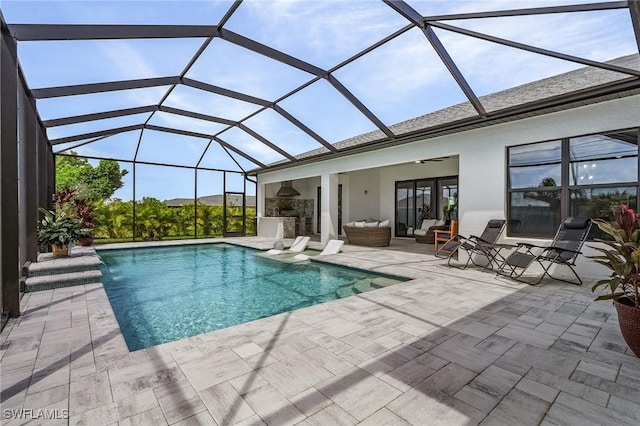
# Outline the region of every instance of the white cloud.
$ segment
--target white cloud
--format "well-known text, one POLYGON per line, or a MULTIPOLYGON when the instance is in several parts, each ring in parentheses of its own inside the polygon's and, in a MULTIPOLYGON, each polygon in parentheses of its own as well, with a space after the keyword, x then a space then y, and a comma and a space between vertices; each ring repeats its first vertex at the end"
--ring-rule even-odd
POLYGON ((335 65, 390 34, 408 23, 402 17, 381 2, 370 0, 351 1, 339 0, 308 1, 302 0, 278 0, 276 1, 249 1, 244 3, 238 11, 239 15, 244 13, 249 22, 242 22, 239 18, 230 22, 230 28, 239 29, 262 42, 291 54, 296 55, 318 66, 329 68, 335 65))

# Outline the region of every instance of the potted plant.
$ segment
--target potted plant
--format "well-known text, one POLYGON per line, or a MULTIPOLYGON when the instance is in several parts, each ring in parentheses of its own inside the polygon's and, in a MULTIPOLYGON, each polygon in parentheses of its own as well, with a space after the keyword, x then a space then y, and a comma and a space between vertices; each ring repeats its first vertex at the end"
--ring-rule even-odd
POLYGON ((602 287, 609 289, 609 293, 598 296, 596 300, 612 300, 617 311, 620 328, 625 341, 636 356, 640 357, 640 294, 639 290, 640 280, 640 219, 633 210, 622 204, 619 212, 614 209, 613 213, 617 226, 598 218, 593 220, 601 230, 612 237, 614 241, 596 240, 607 245, 607 248, 597 247, 592 247, 603 254, 589 257, 611 270, 611 275, 606 279, 598 281, 592 288, 594 292, 602 287))
POLYGON ((96 224, 96 213, 92 205, 82 199, 77 199, 75 202, 77 219, 80 219, 83 236, 79 240, 79 244, 82 246, 91 246, 94 240, 93 231, 96 224))
POLYGON ((69 216, 63 211, 59 211, 58 213, 40 208, 43 217, 37 232, 38 245, 42 247, 51 246, 54 258, 63 257, 68 255, 70 245, 79 241, 83 234, 81 226, 81 220, 69 216))

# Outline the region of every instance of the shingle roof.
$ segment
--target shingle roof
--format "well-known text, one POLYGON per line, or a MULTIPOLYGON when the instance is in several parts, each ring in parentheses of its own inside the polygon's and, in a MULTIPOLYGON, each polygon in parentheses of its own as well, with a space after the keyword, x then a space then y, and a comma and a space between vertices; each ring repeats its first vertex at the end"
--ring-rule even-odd
MULTIPOLYGON (((480 101, 488 112, 494 112, 558 96, 628 79, 628 75, 589 66, 480 97, 480 101)), ((465 102, 398 123, 388 127, 398 136, 431 128, 478 116, 470 102, 465 102)), ((373 131, 340 141, 332 145, 339 149, 351 148, 385 138, 385 134, 380 131, 373 131)), ((605 63, 640 70, 640 55, 629 55, 612 60, 605 63)), ((296 158, 302 159, 330 152, 325 147, 299 154, 296 158)), ((270 165, 276 165, 286 163, 282 161, 270 165)), ((319 160, 327 158, 321 156, 319 160)))

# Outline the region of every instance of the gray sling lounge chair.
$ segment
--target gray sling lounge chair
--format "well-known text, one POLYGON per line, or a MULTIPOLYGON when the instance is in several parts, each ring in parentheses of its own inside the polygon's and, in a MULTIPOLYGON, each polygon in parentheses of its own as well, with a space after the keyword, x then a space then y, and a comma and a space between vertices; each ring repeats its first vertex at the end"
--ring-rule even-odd
POLYGON ((587 218, 568 217, 561 224, 550 246, 543 247, 525 243, 518 243, 516 250, 512 252, 498 268, 496 273, 521 281, 520 279, 529 266, 536 262, 542 266, 543 272, 537 281, 529 284, 536 285, 547 275, 553 279, 573 284, 582 285, 582 282, 573 267, 591 227, 591 219, 587 218), (571 281, 552 276, 549 269, 555 265, 563 265, 568 267, 574 275, 578 282, 571 281), (538 254, 533 252, 538 250, 538 254))
POLYGON ((504 259, 500 256, 499 252, 501 248, 508 247, 505 245, 496 244, 505 226, 505 220, 492 219, 488 222, 480 237, 472 235, 468 237, 457 235, 453 238, 445 243, 434 255, 448 259, 447 264, 460 269, 466 269, 470 262, 477 266, 482 266, 483 270, 489 268, 493 268, 494 262, 498 267, 504 259), (451 265, 452 256, 460 249, 464 250, 468 255, 466 263, 462 266, 451 265), (474 259, 474 255, 481 255, 487 258, 487 263, 483 265, 478 264, 474 259))

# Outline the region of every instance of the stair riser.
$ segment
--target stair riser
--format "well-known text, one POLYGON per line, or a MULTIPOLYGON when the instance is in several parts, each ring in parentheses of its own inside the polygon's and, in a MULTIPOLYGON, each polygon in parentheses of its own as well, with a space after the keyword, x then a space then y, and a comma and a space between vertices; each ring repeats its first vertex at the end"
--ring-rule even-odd
POLYGON ((83 266, 79 267, 75 267, 54 269, 50 269, 38 271, 28 271, 27 277, 50 276, 61 274, 71 273, 82 272, 90 271, 98 269, 96 266, 83 266))
POLYGON ((88 284, 92 284, 96 283, 96 279, 86 278, 87 279, 82 279, 49 283, 43 284, 25 285, 25 292, 34 292, 68 287, 79 286, 88 284))

